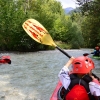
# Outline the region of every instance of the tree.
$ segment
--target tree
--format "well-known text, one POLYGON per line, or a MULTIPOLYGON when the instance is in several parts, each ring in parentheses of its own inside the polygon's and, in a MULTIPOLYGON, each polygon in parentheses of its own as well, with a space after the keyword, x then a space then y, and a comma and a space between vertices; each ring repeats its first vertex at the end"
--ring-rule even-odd
MULTIPOLYGON (((83 35, 85 39, 86 37, 86 41, 88 38, 88 45, 86 46, 91 47, 93 47, 97 45, 99 42, 100 44, 100 36, 99 38, 100 34, 100 28, 99 30, 100 22, 99 24, 100 18, 100 12, 99 14, 100 9, 99 4, 100 6, 100 0, 93 0, 95 1, 91 0, 87 0, 83 1, 85 0, 80 1, 82 0, 77 0, 81 6, 81 10, 83 14, 87 17, 82 26, 83 26, 82 29, 83 33, 84 31, 83 35)), ((85 43, 86 45, 87 40, 85 43)))

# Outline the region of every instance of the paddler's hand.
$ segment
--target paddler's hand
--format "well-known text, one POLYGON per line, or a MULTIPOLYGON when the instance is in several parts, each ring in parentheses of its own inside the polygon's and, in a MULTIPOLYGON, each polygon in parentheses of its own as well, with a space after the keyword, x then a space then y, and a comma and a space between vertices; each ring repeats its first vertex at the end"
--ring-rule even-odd
POLYGON ((71 57, 68 62, 67 62, 65 66, 68 67, 70 66, 75 58, 73 57, 71 57))
POLYGON ((92 69, 89 73, 89 75, 92 79, 92 80, 96 78, 92 75, 92 69))
POLYGON ((100 84, 98 79, 96 78, 92 75, 92 71, 90 71, 89 75, 92 79, 93 82, 98 83, 100 84))

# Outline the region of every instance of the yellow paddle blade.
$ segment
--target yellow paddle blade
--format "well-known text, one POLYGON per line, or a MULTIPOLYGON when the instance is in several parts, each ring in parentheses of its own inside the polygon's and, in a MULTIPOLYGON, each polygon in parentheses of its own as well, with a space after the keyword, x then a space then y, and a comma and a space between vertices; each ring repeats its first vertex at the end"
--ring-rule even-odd
POLYGON ((42 44, 48 45, 56 47, 57 46, 54 42, 52 38, 48 32, 44 27, 44 26, 37 21, 38 20, 33 19, 29 19, 25 21, 22 26, 23 28, 30 37, 36 41, 42 44))

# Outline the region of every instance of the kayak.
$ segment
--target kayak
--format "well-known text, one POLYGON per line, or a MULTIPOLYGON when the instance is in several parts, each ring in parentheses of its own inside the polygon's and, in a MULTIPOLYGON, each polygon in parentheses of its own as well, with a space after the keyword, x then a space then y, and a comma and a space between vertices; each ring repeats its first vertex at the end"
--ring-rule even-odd
MULTIPOLYGON (((63 86, 60 81, 57 83, 57 84, 56 88, 55 88, 51 97, 50 100, 66 100, 64 99, 65 97, 66 91, 64 87, 63 86)), ((88 98, 87 93, 85 89, 86 96, 85 97, 89 99, 85 99, 87 100, 91 100, 88 98)), ((72 99, 66 99, 69 100, 80 100, 78 97, 78 99, 76 98, 72 99)), ((82 91, 83 90, 81 87, 81 91, 82 95, 83 93, 85 96, 84 91, 82 91)), ((76 94, 80 94, 80 92, 78 92, 76 93, 77 90, 75 90, 75 94, 78 95, 76 94)), ((80 99, 82 100, 84 99, 80 99)), ((95 100, 94 98, 93 100, 95 100)), ((79 86, 80 86, 80 85, 79 84, 79 86)), ((79 88, 78 89, 79 91, 79 88)), ((71 95, 70 94, 70 96, 71 96, 71 95)))
POLYGON ((100 60, 100 56, 92 56, 93 60, 94 59, 100 60))
POLYGON ((0 64, 11 64, 11 61, 10 56, 1 56, 0 59, 0 64))
POLYGON ((62 98, 62 94, 61 96, 62 92, 61 94, 63 87, 61 82, 59 80, 56 87, 54 90, 52 95, 51 96, 50 100, 63 100, 62 98))
MULTIPOLYGON (((64 98, 65 97, 65 93, 67 93, 65 91, 66 91, 62 84, 59 80, 55 89, 54 89, 53 94, 51 96, 50 100, 66 100, 64 98)), ((80 100, 76 98, 74 99, 73 100, 80 100)), ((71 98, 70 100, 72 100, 71 98)), ((80 89, 78 88, 78 89, 80 89)), ((69 99, 68 99, 69 100, 69 99)), ((83 99, 82 99, 83 100, 83 99)), ((87 99, 86 100, 87 100, 87 99)))

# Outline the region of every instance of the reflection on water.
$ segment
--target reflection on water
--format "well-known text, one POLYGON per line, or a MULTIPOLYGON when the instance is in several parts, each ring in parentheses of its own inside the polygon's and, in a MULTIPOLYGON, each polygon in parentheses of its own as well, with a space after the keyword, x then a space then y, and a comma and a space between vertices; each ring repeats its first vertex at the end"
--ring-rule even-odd
MULTIPOLYGON (((10 65, 0 65, 0 100, 49 100, 50 97, 58 81, 58 74, 60 70, 68 60, 68 58, 63 54, 59 52, 61 51, 56 50, 54 51, 41 51, 33 53, 9 53, 7 54, 11 56, 12 64, 10 65)), ((66 52, 75 57, 84 55, 82 54, 84 53, 89 53, 92 51, 89 49, 83 49, 81 50, 66 50, 66 52)), ((97 73, 99 77, 100 75, 100 71, 99 64, 100 66, 100 61, 98 60, 93 59, 95 63, 96 67, 96 68, 93 73, 97 73)), ((90 55, 89 55, 90 57, 92 56, 90 55)))

